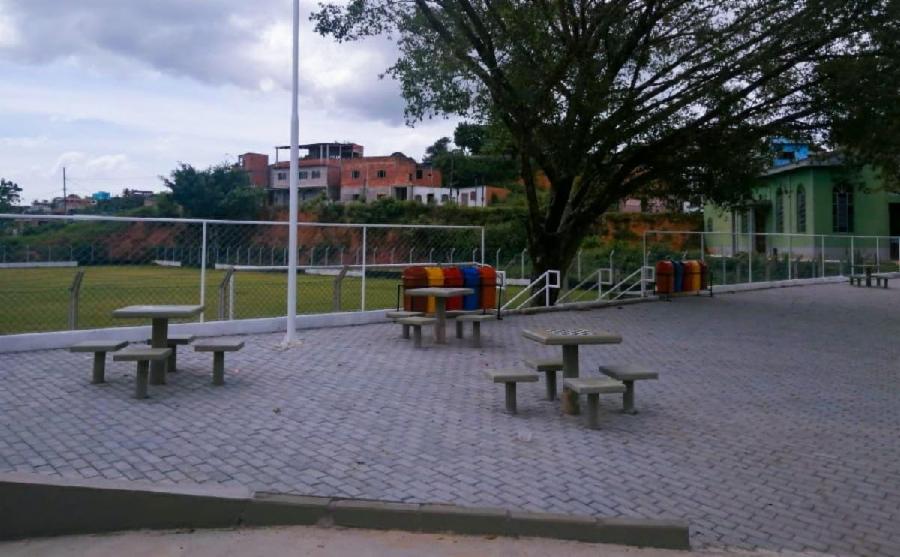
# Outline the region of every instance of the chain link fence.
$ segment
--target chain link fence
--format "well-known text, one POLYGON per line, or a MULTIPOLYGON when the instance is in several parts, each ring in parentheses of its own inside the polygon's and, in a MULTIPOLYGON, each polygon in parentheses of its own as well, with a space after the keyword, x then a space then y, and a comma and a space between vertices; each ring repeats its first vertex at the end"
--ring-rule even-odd
MULTIPOLYGON (((0 334, 133 325, 138 323, 112 318, 114 308, 142 304, 204 304, 203 320, 218 320, 284 316, 286 312, 288 222, 151 219, 80 216, 0 215, 0 334)), ((484 228, 473 226, 375 225, 300 223, 298 230, 297 314, 378 309, 396 307, 402 270, 409 265, 462 265, 483 263, 484 228)))

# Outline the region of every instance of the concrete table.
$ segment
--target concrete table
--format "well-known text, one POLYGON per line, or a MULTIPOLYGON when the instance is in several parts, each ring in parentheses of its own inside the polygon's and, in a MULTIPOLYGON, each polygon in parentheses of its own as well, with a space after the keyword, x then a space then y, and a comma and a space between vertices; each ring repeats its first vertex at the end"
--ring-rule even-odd
MULTIPOLYGON (((622 342, 621 336, 615 333, 584 328, 573 327, 571 328, 561 328, 530 330, 526 329, 522 331, 523 337, 547 345, 561 346, 563 355, 563 378, 579 378, 579 345, 617 344, 622 342)), ((561 399, 563 412, 569 414, 579 414, 578 394, 569 389, 564 387, 561 399)))
MULTIPOLYGON (((204 309, 204 305, 139 305, 120 308, 113 311, 113 318, 148 318, 152 320, 151 347, 156 348, 168 348, 168 323, 170 319, 193 318, 200 314, 204 309)), ((165 377, 166 361, 151 361, 150 384, 157 385, 165 384, 165 377)))
POLYGON ((474 290, 470 288, 450 287, 428 287, 424 288, 417 288, 405 290, 403 294, 413 297, 427 297, 431 296, 435 297, 436 305, 436 310, 435 314, 436 320, 434 331, 435 331, 435 344, 446 344, 446 302, 447 298, 470 295, 474 293, 474 290))

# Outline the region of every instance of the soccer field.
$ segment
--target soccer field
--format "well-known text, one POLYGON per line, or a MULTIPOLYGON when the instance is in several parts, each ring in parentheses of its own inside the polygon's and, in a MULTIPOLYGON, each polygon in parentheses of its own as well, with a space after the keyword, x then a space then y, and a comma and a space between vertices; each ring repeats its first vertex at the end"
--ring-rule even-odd
MULTIPOLYGON (((85 271, 80 290, 77 325, 79 329, 145 324, 145 320, 113 319, 111 314, 114 309, 128 305, 143 304, 197 304, 200 300, 200 269, 151 266, 86 266, 77 268, 0 269, 0 334, 63 330, 68 329, 70 297, 69 290, 77 270, 85 271)), ((234 274, 234 319, 283 316, 286 312, 285 305, 287 282, 287 273, 241 271, 234 274)), ((298 278, 297 313, 323 313, 333 311, 334 276, 299 274, 298 278)), ((396 307, 399 272, 389 275, 373 271, 366 277, 366 310, 396 307)), ((216 320, 219 314, 219 286, 226 274, 223 270, 206 270, 206 320, 216 320)), ((356 311, 361 309, 361 277, 345 276, 341 282, 341 311, 356 311)), ((506 291, 505 299, 514 292, 506 291)))

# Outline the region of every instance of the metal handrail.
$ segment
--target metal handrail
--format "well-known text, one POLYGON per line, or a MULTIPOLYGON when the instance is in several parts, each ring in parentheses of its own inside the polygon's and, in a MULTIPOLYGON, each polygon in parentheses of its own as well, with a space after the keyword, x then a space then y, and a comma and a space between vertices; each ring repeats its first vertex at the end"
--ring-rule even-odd
POLYGON ((549 291, 552 289, 559 289, 560 285, 560 274, 558 270, 547 270, 534 280, 522 290, 514 296, 505 304, 500 309, 500 311, 506 310, 523 295, 527 293, 537 285, 542 282, 544 283, 540 290, 534 293, 518 306, 512 309, 520 309, 530 302, 542 293, 546 295, 546 305, 550 306, 549 299, 549 291), (555 277, 555 284, 550 282, 551 277, 555 277))

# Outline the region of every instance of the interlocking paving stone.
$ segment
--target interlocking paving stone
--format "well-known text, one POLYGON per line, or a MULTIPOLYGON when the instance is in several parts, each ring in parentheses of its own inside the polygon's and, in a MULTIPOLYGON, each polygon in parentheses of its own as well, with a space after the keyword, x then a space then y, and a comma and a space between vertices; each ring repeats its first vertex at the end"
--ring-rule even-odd
POLYGON ((246 349, 228 356, 226 387, 210 386, 208 356, 185 351, 167 386, 150 386, 150 400, 133 400, 133 364, 108 362, 108 385, 91 385, 85 375, 92 362, 61 350, 0 355, 0 470, 166 483, 210 482, 312 495, 507 507, 533 511, 690 520, 694 546, 805 550, 858 555, 900 555, 900 350, 900 292, 896 289, 860 289, 838 284, 720 295, 597 310, 508 317, 484 327, 484 346, 477 350, 451 337, 449 345, 416 350, 398 335, 393 324, 300 331, 301 345, 280 350, 281 334, 245 336, 246 349), (598 364, 633 363, 660 372, 660 380, 639 385, 637 416, 620 415, 620 395, 601 396, 601 430, 585 430, 579 417, 563 415, 557 404, 543 400, 543 385, 521 385, 517 417, 501 412, 503 392, 484 378, 484 369, 515 367, 525 358, 560 357, 560 350, 521 338, 522 328, 597 328, 622 334, 623 344, 581 348, 581 373, 596 377, 598 364))

